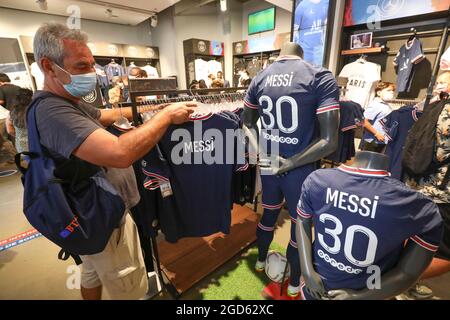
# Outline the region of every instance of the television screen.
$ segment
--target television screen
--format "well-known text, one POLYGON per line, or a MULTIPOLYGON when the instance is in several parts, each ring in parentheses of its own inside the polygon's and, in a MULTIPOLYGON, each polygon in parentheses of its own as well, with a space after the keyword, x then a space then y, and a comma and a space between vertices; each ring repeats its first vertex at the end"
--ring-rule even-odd
POLYGON ((262 32, 274 30, 275 28, 275 7, 267 9, 249 14, 248 19, 248 33, 249 35, 262 32))
POLYGON ((302 48, 304 52, 304 59, 312 64, 319 66, 323 65, 325 54, 325 42, 327 30, 328 18, 330 4, 330 0, 295 0, 295 4, 293 34, 293 41, 299 44, 302 48))

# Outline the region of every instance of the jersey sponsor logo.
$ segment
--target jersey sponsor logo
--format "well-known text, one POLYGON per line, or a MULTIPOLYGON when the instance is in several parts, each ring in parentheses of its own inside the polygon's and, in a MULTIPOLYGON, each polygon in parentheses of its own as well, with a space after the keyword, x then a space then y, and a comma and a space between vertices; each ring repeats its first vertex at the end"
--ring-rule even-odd
POLYGON ((195 152, 193 153, 202 152, 209 152, 214 151, 214 139, 209 139, 211 140, 190 141, 192 142, 186 143, 184 145, 184 152, 186 153, 190 153, 195 152))
POLYGON ((272 141, 279 143, 290 144, 295 145, 299 143, 299 139, 295 138, 285 137, 281 137, 277 135, 269 134, 265 132, 262 133, 264 139, 272 141))
POLYGON ((348 266, 340 262, 338 262, 333 258, 332 258, 326 253, 319 249, 317 252, 319 257, 332 266, 337 269, 341 271, 343 271, 350 274, 359 274, 363 272, 363 270, 361 269, 352 268, 351 266, 348 266))
POLYGON ((334 207, 352 213, 357 213, 364 217, 369 217, 375 220, 377 208, 379 200, 379 196, 375 196, 371 199, 348 193, 336 190, 332 191, 332 188, 327 188, 326 197, 326 204, 332 203, 334 207))
POLYGON ((294 72, 292 72, 289 74, 270 75, 266 78, 265 87, 290 87, 292 83, 294 72))

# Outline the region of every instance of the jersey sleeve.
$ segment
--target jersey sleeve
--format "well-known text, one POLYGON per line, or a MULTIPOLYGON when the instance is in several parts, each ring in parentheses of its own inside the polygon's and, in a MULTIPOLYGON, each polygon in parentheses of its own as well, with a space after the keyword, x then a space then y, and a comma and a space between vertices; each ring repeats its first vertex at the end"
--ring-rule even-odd
POLYGON ((413 233, 408 240, 414 241, 418 245, 429 251, 436 252, 438 249, 441 241, 443 230, 443 222, 437 205, 431 200, 420 194, 417 194, 418 199, 415 205, 411 210, 414 210, 410 217, 410 225, 414 226, 410 229, 415 231, 413 233))
POLYGON ((320 114, 340 109, 339 98, 339 89, 335 78, 330 71, 323 69, 316 75, 315 86, 315 92, 317 100, 317 108, 316 113, 320 114))
POLYGON ((154 190, 158 189, 161 185, 170 181, 170 173, 167 162, 163 157, 160 151, 158 146, 155 146, 149 153, 144 156, 141 162, 142 172, 145 178, 143 182, 143 187, 149 190, 154 190))
POLYGON ((423 51, 421 42, 420 41, 416 39, 413 44, 411 50, 411 63, 413 64, 417 64, 421 62, 421 61, 425 59, 425 56, 423 51))
POLYGON ((353 108, 351 102, 341 102, 340 105, 340 128, 342 132, 344 132, 357 128, 356 118, 353 115, 353 108))
POLYGON ((244 103, 245 107, 252 109, 258 110, 259 106, 259 105, 256 94, 256 78, 254 78, 251 82, 249 87, 247 91, 246 97, 244 99, 244 103))
POLYGON ((299 201, 297 207, 297 215, 301 218, 305 219, 309 219, 312 218, 313 212, 312 201, 310 195, 312 182, 311 178, 311 174, 304 182, 302 186, 302 190, 299 201))

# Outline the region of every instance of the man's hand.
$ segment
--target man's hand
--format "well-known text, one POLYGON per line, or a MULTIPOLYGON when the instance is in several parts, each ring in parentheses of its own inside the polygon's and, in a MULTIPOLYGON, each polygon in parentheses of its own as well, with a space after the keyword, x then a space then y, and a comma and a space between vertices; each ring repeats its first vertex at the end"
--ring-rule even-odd
POLYGON ((189 117, 195 110, 196 104, 194 103, 184 103, 179 102, 181 103, 175 103, 163 109, 161 112, 165 114, 170 120, 171 124, 181 124, 186 122, 189 121, 189 117))
POLYGON ((375 134, 375 137, 378 141, 383 142, 385 141, 385 136, 382 134, 378 132, 375 134))
POLYGON ((328 292, 328 297, 326 297, 330 300, 356 300, 357 298, 356 291, 348 289, 343 289, 339 290, 333 290, 328 292))

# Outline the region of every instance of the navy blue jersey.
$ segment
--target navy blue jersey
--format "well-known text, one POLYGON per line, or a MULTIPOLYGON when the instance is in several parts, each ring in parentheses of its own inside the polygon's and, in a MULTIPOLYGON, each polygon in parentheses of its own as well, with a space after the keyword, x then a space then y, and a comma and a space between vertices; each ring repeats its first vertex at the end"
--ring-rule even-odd
POLYGON ((401 181, 403 177, 402 156, 405 143, 410 129, 422 114, 422 112, 418 112, 417 109, 411 106, 406 106, 394 111, 384 119, 383 118, 382 123, 385 128, 386 136, 388 140, 388 143, 385 154, 389 156, 390 164, 390 170, 392 177, 401 181))
POLYGON ((363 125, 364 117, 363 110, 361 106, 357 103, 350 101, 340 101, 340 114, 339 137, 339 141, 337 150, 332 154, 326 157, 328 160, 339 163, 343 163, 352 158, 355 154, 355 147, 354 142, 355 134, 354 130, 363 125))
POLYGON ((279 155, 283 157, 288 158, 303 151, 313 140, 315 133, 317 118, 317 114, 339 110, 339 90, 334 76, 326 69, 313 66, 302 59, 294 56, 281 56, 274 63, 257 75, 250 84, 245 100, 245 106, 252 109, 258 110, 262 122, 261 138, 267 145, 266 153, 271 154, 271 141, 279 146, 279 155))
POLYGON ((398 67, 397 86, 397 92, 409 92, 412 82, 414 76, 415 70, 414 66, 420 62, 425 58, 423 51, 421 42, 416 38, 411 43, 407 43, 401 47, 394 61, 394 66, 398 67))
POLYGON ((235 132, 239 127, 239 119, 234 113, 220 113, 201 117, 179 126, 171 126, 158 144, 160 149, 155 148, 143 158, 142 169, 147 178, 144 182, 144 186, 150 190, 161 189, 162 199, 162 210, 159 214, 159 223, 167 241, 174 242, 183 237, 199 237, 206 236, 219 232, 229 233, 231 221, 232 191, 232 178, 235 170, 245 170, 248 166, 245 160, 239 165, 233 152, 237 153, 236 146, 237 141, 242 141, 232 136, 226 137, 226 131, 235 132), (219 155, 230 156, 231 153, 231 158, 216 158, 216 163, 213 158, 219 155), (227 145, 229 139, 234 139, 231 145, 235 147, 230 150, 230 144, 227 145))
POLYGON ((303 0, 298 5, 295 11, 294 28, 294 41, 300 45, 304 51, 304 59, 313 64, 322 66, 323 61, 323 52, 324 48, 326 27, 328 15, 329 0, 323 0, 318 3, 315 3, 309 0, 303 0))
POLYGON ((315 238, 313 245, 313 260, 315 269, 322 278, 326 290, 341 289, 343 288, 357 290, 367 287, 366 281, 373 273, 374 266, 378 266, 381 275, 393 268, 399 260, 405 241, 409 239, 426 249, 435 252, 438 248, 442 234, 442 220, 437 207, 432 200, 406 186, 402 183, 390 177, 387 171, 368 170, 349 167, 343 165, 339 168, 318 170, 311 174, 304 182, 297 210, 300 217, 313 219, 315 238))

